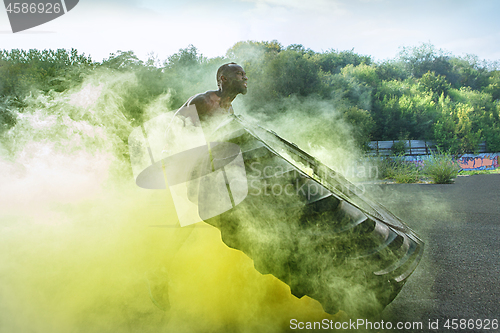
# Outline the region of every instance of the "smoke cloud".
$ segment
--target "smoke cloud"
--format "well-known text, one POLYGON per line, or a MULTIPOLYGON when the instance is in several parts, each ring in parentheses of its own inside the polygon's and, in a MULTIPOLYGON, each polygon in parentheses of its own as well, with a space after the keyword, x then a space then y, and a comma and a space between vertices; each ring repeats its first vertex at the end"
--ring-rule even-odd
MULTIPOLYGON (((269 332, 289 331, 289 319, 316 320, 334 317, 324 313, 319 303, 307 297, 299 299, 291 295, 289 287, 270 274, 262 275, 254 269, 252 260, 240 251, 228 248, 221 240, 220 231, 201 222, 188 229, 179 228, 172 200, 167 191, 141 189, 134 184, 125 139, 133 128, 132 123, 122 112, 128 89, 138 84, 134 74, 102 72, 88 77, 82 85, 64 93, 34 94, 26 100, 26 109, 15 111, 18 119, 17 124, 3 135, 1 143, 0 172, 0 310, 0 330, 7 332, 204 332, 211 331, 252 332, 256 331, 269 332)), ((144 107, 149 117, 162 113, 170 102, 168 92, 144 107)))

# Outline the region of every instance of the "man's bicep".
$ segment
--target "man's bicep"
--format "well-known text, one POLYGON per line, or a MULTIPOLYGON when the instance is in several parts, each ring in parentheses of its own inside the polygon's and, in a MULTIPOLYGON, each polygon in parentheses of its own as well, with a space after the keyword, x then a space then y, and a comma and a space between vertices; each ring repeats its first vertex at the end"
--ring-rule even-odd
POLYGON ((204 102, 205 99, 203 95, 201 94, 197 94, 188 99, 187 103, 188 105, 197 104, 204 102))
POLYGON ((207 104, 206 99, 204 95, 200 94, 195 96, 189 101, 188 102, 188 106, 193 105, 195 105, 198 112, 199 113, 205 113, 207 109, 207 104))

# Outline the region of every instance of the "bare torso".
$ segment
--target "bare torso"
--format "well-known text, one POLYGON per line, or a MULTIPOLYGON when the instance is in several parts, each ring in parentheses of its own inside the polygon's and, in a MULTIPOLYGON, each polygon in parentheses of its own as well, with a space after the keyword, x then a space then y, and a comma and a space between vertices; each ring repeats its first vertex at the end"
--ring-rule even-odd
MULTIPOLYGON (((242 67, 234 63, 229 63, 220 67, 217 76, 219 90, 213 90, 193 96, 178 110, 176 115, 182 115, 184 107, 195 105, 199 120, 203 122, 211 118, 217 118, 217 116, 223 116, 235 113, 233 112, 232 102, 238 94, 246 94, 247 90, 247 79, 246 74, 242 67), (225 67, 225 69, 220 69, 225 67)), ((197 119, 192 119, 193 123, 197 123, 197 119)))
POLYGON ((234 112, 231 103, 224 103, 223 99, 219 96, 218 91, 207 91, 207 92, 196 95, 188 99, 188 101, 182 106, 185 107, 192 105, 195 105, 199 116, 202 121, 208 118, 213 116, 220 115, 233 114, 234 112))

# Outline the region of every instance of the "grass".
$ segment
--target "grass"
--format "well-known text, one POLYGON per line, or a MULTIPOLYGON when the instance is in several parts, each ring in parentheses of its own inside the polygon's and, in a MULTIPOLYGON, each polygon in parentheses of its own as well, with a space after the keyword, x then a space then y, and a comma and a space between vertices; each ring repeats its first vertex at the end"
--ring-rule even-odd
POLYGON ((450 154, 446 153, 441 154, 437 155, 432 154, 429 159, 424 162, 424 173, 432 179, 433 183, 440 184, 448 184, 452 183, 457 176, 460 170, 460 166, 458 162, 454 160, 450 154))
POLYGON ((471 176, 469 175, 487 174, 500 174, 500 168, 496 168, 498 169, 490 170, 461 170, 459 173, 459 175, 466 175, 471 176))
POLYGON ((441 184, 448 184, 453 183, 454 179, 459 175, 494 174, 500 174, 500 168, 492 170, 470 170, 472 171, 461 170, 458 162, 454 160, 450 154, 446 153, 431 155, 428 160, 424 161, 423 167, 419 167, 414 163, 405 160, 403 155, 387 157, 377 161, 378 170, 380 179, 391 179, 398 183, 407 183, 428 182, 430 179, 432 183, 441 184))
POLYGON ((414 183, 419 181, 421 177, 421 169, 412 162, 405 161, 403 155, 400 155, 395 157, 389 157, 385 158, 380 161, 379 166, 380 178, 385 179, 394 179, 398 183, 414 183))
POLYGON ((406 161, 403 155, 388 157, 384 158, 378 162, 379 178, 384 179, 392 179, 397 183, 411 183, 426 182, 430 181, 435 184, 451 184, 458 175, 500 174, 500 169, 490 170, 470 170, 472 171, 461 170, 458 162, 454 160, 450 154, 446 153, 429 155, 429 159, 424 162, 423 167, 419 167, 415 163, 406 161))
POLYGON ((421 172, 419 168, 412 162, 403 161, 395 171, 394 176, 394 180, 398 183, 415 183, 419 181, 421 177, 421 172))

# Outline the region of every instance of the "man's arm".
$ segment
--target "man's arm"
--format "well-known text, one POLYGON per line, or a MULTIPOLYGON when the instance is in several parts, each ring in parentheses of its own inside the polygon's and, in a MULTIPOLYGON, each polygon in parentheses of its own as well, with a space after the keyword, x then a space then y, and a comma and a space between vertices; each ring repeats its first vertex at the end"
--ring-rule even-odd
POLYGON ((199 118, 204 114, 206 113, 206 107, 205 96, 204 98, 205 93, 201 94, 198 94, 190 97, 176 112, 174 116, 174 117, 181 116, 191 118, 192 123, 196 125, 198 123, 197 119, 193 119, 189 115, 185 114, 185 108, 189 107, 191 105, 195 105, 198 114, 198 118, 199 118))
POLYGON ((211 92, 205 92, 207 93, 198 94, 190 98, 185 104, 185 106, 195 105, 198 113, 199 117, 202 118, 211 113, 209 112, 212 111, 213 107, 211 101, 212 103, 210 96, 211 92))
MULTIPOLYGON (((220 98, 215 91, 207 91, 207 92, 195 95, 189 98, 183 105, 176 113, 175 115, 183 115, 182 109, 193 105, 197 108, 198 118, 203 121, 210 116, 214 114, 220 107, 219 102, 220 98)), ((192 119, 193 123, 197 123, 195 119, 192 119)))

